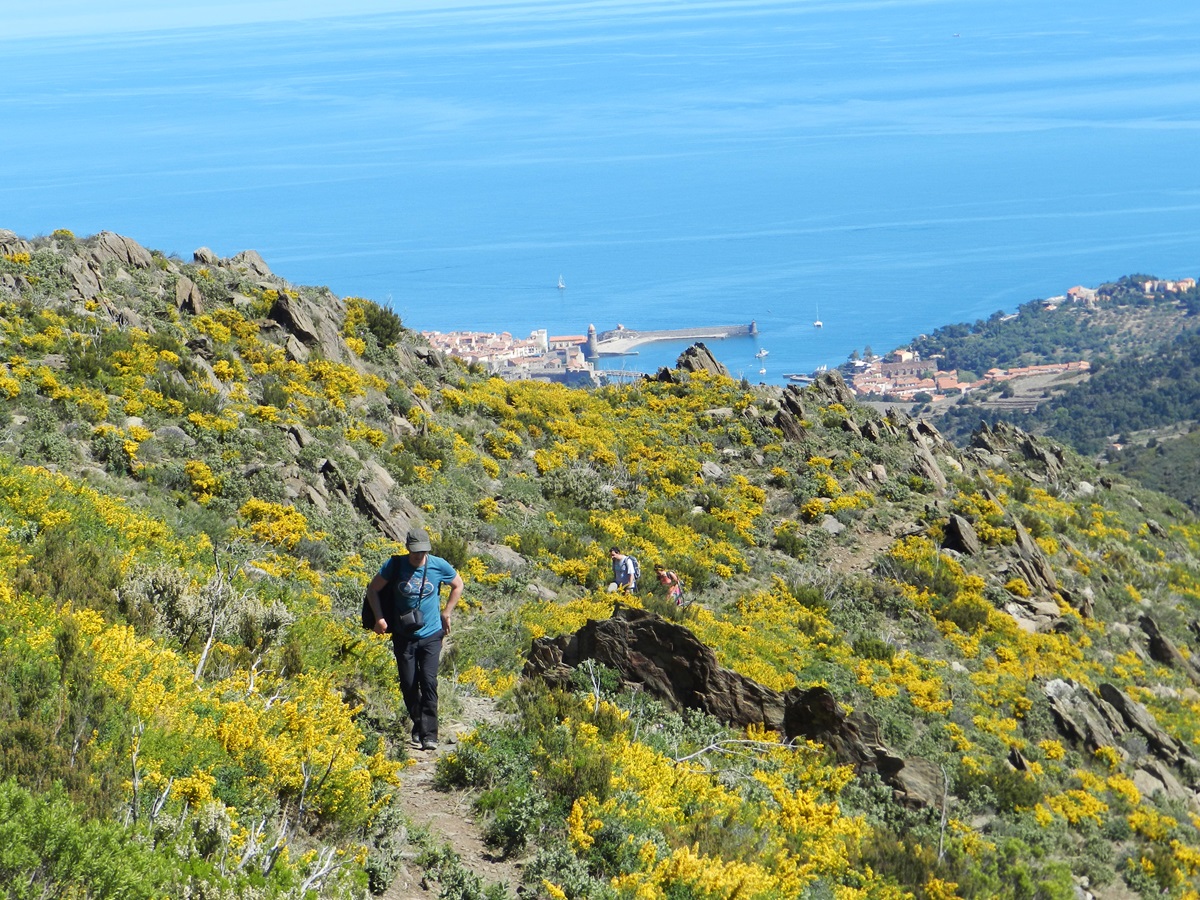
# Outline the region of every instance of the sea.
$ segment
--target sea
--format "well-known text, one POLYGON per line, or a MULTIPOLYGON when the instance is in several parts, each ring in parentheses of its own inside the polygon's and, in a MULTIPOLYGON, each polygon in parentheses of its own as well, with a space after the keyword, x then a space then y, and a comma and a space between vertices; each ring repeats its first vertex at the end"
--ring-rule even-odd
MULTIPOLYGON (((239 24, 206 23, 201 4, 188 28, 137 30, 137 23, 73 35, 0 37, 1 227, 29 237, 66 227, 81 236, 108 229, 187 260, 202 245, 223 256, 254 248, 280 277, 388 304, 411 329, 583 333, 588 328, 660 329, 756 323, 758 335, 708 343, 733 374, 768 383, 902 345, 917 334, 1136 272, 1172 279, 1200 273, 1200 5, 1177 0, 1133 4, 1111 0, 698 0, 397 3, 393 12, 239 24)), ((651 344, 605 365, 634 372, 671 364, 686 344, 651 344)))

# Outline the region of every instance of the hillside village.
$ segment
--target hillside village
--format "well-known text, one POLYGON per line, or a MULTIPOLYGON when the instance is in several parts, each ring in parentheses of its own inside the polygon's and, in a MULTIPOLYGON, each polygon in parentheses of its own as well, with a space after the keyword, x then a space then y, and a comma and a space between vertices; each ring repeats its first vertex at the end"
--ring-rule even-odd
MULTIPOLYGON (((990 368, 962 379, 957 369, 942 369, 942 355, 935 353, 923 359, 920 351, 904 346, 881 357, 853 358, 842 367, 856 396, 864 400, 917 401, 937 404, 1010 381, 1051 376, 1074 377, 1087 374, 1091 369, 1091 361, 1084 359, 990 368)), ((1077 285, 1063 294, 1040 301, 1042 310, 1053 311, 1062 308, 1095 311, 1099 304, 1135 294, 1148 301, 1181 296, 1195 290, 1196 282, 1193 278, 1169 279, 1128 279, 1094 288, 1077 285)), ((1019 313, 995 316, 999 323, 1013 321, 1019 313)), ((1024 400, 1020 408, 1028 408, 1031 404, 1024 400)))

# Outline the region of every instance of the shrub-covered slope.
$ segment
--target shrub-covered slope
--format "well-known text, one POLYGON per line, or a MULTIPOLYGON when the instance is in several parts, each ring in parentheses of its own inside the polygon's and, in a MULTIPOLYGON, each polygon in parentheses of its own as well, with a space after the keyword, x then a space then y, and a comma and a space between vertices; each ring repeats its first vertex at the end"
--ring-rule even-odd
POLYGON ((857 407, 834 376, 806 390, 753 389, 707 374, 592 391, 486 378, 434 353, 386 309, 278 279, 255 254, 172 260, 110 233, 83 240, 62 231, 31 242, 0 232, 0 362, 0 669, 0 884, 30 885, 12 896, 353 896, 387 887, 405 854, 427 868, 441 897, 503 896, 455 868, 454 854, 401 827, 407 735, 388 645, 357 627, 362 587, 412 521, 424 523, 469 585, 443 665, 447 706, 467 692, 496 697, 514 715, 504 724, 484 724, 438 762, 440 784, 471 789, 494 851, 522 860, 527 897, 1031 897, 1193 895, 1200 855, 1196 797, 1200 668, 1190 659, 1200 588, 1200 529, 1179 503, 1105 477, 1071 454, 1008 426, 982 432, 967 452, 950 447, 932 428, 857 407), (838 709, 907 770, 931 776, 905 795, 884 765, 851 764, 835 745, 786 744, 764 727, 737 728, 590 662, 561 675, 570 691, 520 677, 532 639, 569 634, 612 613, 616 599, 684 626, 729 670, 774 692, 827 688, 838 709), (605 592, 611 544, 637 555, 646 577, 636 596, 605 592), (649 574, 659 561, 683 577, 692 606, 668 604, 649 574))

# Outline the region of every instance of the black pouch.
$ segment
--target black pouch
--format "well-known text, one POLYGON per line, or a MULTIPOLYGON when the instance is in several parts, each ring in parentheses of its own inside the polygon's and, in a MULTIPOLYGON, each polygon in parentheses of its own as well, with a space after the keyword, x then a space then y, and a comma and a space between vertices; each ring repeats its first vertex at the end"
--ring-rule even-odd
POLYGON ((396 617, 397 629, 407 632, 414 632, 422 628, 425 624, 422 612, 419 607, 407 611, 401 614, 396 617))

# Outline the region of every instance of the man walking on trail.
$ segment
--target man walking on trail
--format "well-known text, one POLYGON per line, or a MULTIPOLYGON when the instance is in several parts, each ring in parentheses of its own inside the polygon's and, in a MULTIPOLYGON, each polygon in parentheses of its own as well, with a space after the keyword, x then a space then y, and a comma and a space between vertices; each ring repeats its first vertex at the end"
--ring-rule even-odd
POLYGON ((609 588, 610 591, 621 591, 627 593, 635 592, 637 585, 637 566, 633 557, 624 554, 616 547, 611 547, 610 552, 610 557, 612 561, 613 581, 609 588))
POLYGON ((412 745, 434 752, 438 746, 438 669, 443 638, 450 633, 451 616, 464 588, 462 578, 446 560, 432 555, 430 537, 424 529, 414 528, 406 536, 407 555, 391 556, 366 588, 367 599, 376 619, 374 631, 378 634, 391 633, 403 698, 412 723, 412 745), (440 592, 444 584, 450 588, 445 607, 441 606, 440 592), (391 609, 387 608, 382 599, 386 592, 392 597, 391 609))

